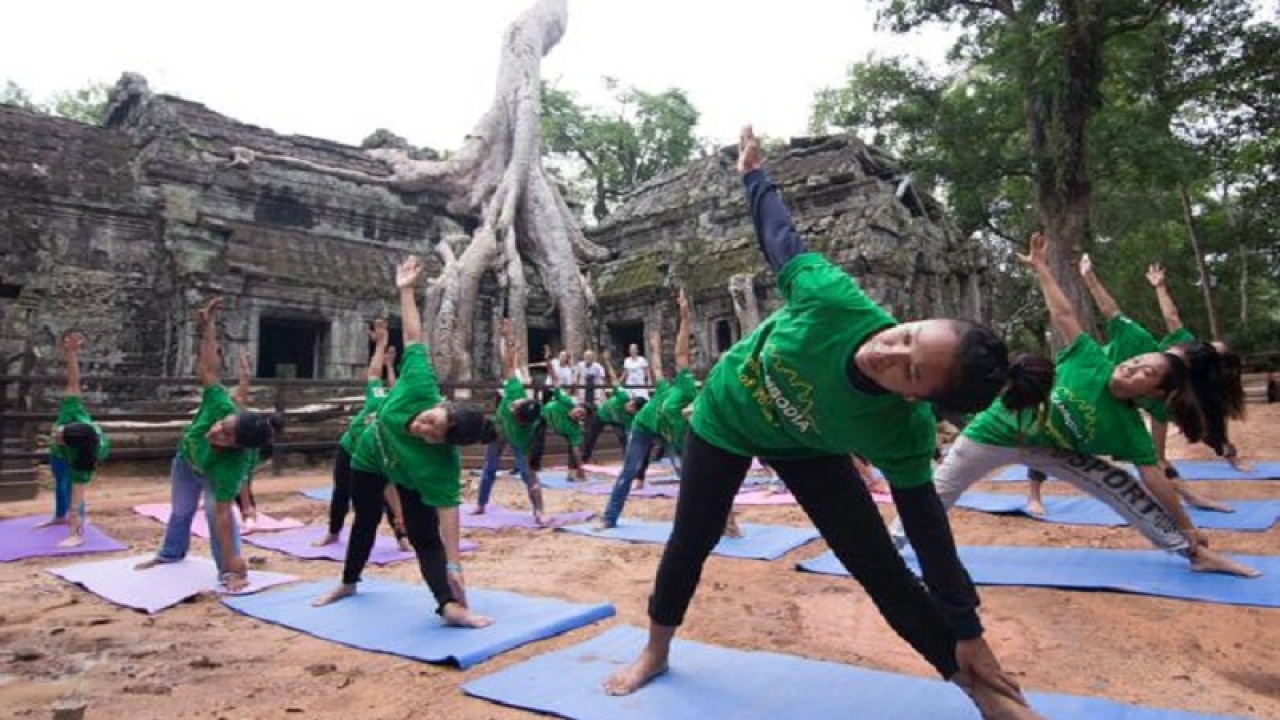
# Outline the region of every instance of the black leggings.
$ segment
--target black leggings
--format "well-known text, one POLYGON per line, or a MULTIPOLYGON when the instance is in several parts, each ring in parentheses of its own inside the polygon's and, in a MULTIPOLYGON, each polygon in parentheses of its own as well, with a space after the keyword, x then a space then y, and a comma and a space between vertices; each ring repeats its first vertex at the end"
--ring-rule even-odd
MULTIPOLYGON (((396 489, 401 501, 408 536, 417 557, 421 575, 436 599, 438 614, 448 603, 456 601, 448 579, 446 553, 440 533, 437 509, 424 504, 417 492, 398 485, 396 489)), ((356 513, 345 559, 342 578, 344 584, 357 584, 376 540, 377 525, 381 517, 383 492, 388 481, 384 475, 352 470, 351 499, 356 513)))
MULTIPOLYGON (((864 588, 890 626, 947 679, 958 670, 955 658, 957 639, 945 615, 919 579, 909 570, 893 543, 874 502, 847 454, 795 460, 770 458, 769 462, 844 566, 864 588)), ((690 431, 684 448, 682 481, 671 536, 663 552, 649 606, 649 617, 654 623, 666 626, 679 626, 698 586, 704 563, 721 537, 736 495, 752 460, 717 448, 690 431)))
MULTIPOLYGON (((545 452, 546 436, 548 430, 546 421, 539 421, 536 426, 531 439, 527 458, 529 469, 538 473, 542 468, 542 460, 545 452)), ((567 461, 568 469, 577 470, 581 466, 576 447, 569 441, 567 453, 568 457, 567 461)))
MULTIPOLYGON (((351 484, 352 480, 351 457, 346 449, 339 446, 335 455, 332 473, 333 485, 329 511, 329 520, 328 533, 333 536, 339 536, 351 505, 351 484)), ((388 525, 393 531, 397 540, 405 538, 405 534, 394 524, 394 514, 390 505, 383 498, 383 511, 388 525)))
POLYGON ((626 428, 621 423, 607 422, 600 419, 597 413, 593 413, 587 423, 581 453, 581 462, 590 463, 594 455, 594 450, 600 435, 607 426, 612 427, 618 439, 620 448, 625 452, 628 436, 626 428))

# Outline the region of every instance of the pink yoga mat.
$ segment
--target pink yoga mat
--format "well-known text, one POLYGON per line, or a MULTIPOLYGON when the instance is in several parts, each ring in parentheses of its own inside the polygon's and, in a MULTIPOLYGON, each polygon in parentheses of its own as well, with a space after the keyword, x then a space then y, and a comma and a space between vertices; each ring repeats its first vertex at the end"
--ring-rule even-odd
POLYGON ((9 562, 34 557, 80 555, 125 550, 128 546, 108 536, 90 521, 84 529, 85 544, 75 548, 60 548, 56 545, 70 534, 67 525, 59 525, 42 528, 34 527, 49 517, 41 515, 0 521, 0 562, 9 562))
MULTIPOLYGON (((791 493, 785 491, 770 495, 761 490, 751 490, 737 495, 734 501, 735 505, 793 505, 797 503, 791 493)), ((873 500, 880 504, 892 504, 892 498, 889 494, 872 493, 873 500)))
MULTIPOLYGON (((678 496, 679 488, 679 483, 668 483, 655 485, 648 481, 643 488, 637 489, 633 486, 629 496, 638 497, 665 497, 672 498, 678 496)), ((577 489, 581 492, 594 495, 609 495, 613 488, 613 484, 599 484, 577 489)))
MULTIPOLYGON (((532 528, 540 527, 534 522, 531 511, 526 510, 513 510, 492 504, 488 505, 483 515, 475 515, 471 512, 475 506, 468 503, 460 508, 462 527, 490 529, 498 529, 511 527, 532 528)), ((545 527, 555 527, 584 522, 595 515, 593 511, 578 511, 566 513, 550 514, 544 516, 545 527)))
MULTIPOLYGON (((52 574, 81 586, 92 593, 116 604, 150 613, 154 613, 206 591, 219 591, 216 565, 210 559, 189 557, 184 561, 159 565, 144 571, 134 570, 138 563, 150 559, 151 555, 139 555, 131 557, 47 569, 52 574)), ((254 593, 273 586, 295 581, 297 577, 283 574, 250 570, 249 576, 250 586, 242 594, 254 593)))
MULTIPOLYGON (((274 550, 303 559, 324 559, 342 562, 345 558, 349 531, 345 530, 340 534, 338 542, 316 548, 312 543, 328 534, 325 526, 312 526, 291 530, 245 536, 244 542, 263 548, 274 550)), ((414 551, 402 552, 393 538, 379 534, 368 562, 375 565, 384 565, 414 558, 414 551)), ((459 548, 464 552, 473 551, 479 546, 474 542, 463 538, 459 548)))
MULTIPOLYGON (((277 519, 258 511, 256 527, 252 533, 272 532, 300 528, 304 526, 302 522, 291 518, 277 519)), ((135 512, 163 523, 167 523, 171 512, 171 505, 167 503, 140 504, 133 508, 135 512)), ((192 535, 207 539, 210 535, 206 516, 202 506, 197 512, 192 523, 192 535)), ((233 508, 242 537, 251 534, 245 530, 244 522, 239 513, 238 509, 233 508)))

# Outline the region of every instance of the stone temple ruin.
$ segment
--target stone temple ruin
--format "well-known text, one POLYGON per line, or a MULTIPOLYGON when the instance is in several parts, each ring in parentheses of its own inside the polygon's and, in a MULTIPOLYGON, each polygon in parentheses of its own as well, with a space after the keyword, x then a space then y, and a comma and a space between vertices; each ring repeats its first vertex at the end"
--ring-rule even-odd
MULTIPOLYGON (((260 164, 251 173, 230 164, 233 146, 374 173, 386 172, 355 147, 309 137, 288 136, 236 121, 195 102, 151 92, 141 76, 125 75, 115 89, 104 124, 98 127, 0 106, 0 349, 8 372, 22 372, 13 358, 42 358, 26 371, 56 372, 56 338, 73 327, 87 334, 86 375, 187 376, 193 373, 196 332, 191 311, 201 299, 218 293, 225 298, 223 342, 250 350, 259 376, 339 379, 359 376, 366 366, 365 330, 372 317, 394 312, 393 263, 409 252, 428 258, 430 272, 439 267, 429 248, 441 239, 473 229, 476 218, 450 216, 437 197, 392 192, 382 187, 300 169, 260 164)), ((675 315, 671 286, 686 285, 693 303, 695 363, 705 367, 740 334, 727 286, 734 273, 759 272, 753 285, 763 311, 775 306, 772 278, 759 255, 730 149, 636 187, 606 221, 587 235, 615 252, 614 259, 586 269, 597 294, 596 340, 617 359, 632 341, 645 346, 649 329, 661 328, 664 348, 645 347, 646 354, 672 356, 675 315)), ((983 315, 984 264, 978 245, 960 236, 931 198, 915 193, 891 158, 849 136, 801 139, 769 158, 769 168, 813 246, 835 257, 900 318, 936 314, 983 315)), ((530 349, 558 344, 555 314, 531 271, 530 349)), ((486 301, 478 310, 475 355, 481 378, 499 373, 491 341, 500 308, 486 301)))

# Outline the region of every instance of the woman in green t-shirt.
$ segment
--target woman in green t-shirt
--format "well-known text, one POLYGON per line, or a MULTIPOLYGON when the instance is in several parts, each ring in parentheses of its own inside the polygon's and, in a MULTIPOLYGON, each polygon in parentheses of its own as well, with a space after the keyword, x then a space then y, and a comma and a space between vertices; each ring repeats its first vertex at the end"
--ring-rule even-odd
POLYGON ((221 360, 218 352, 215 316, 222 303, 221 298, 212 298, 199 313, 201 335, 198 368, 203 389, 201 401, 195 417, 182 436, 172 465, 170 514, 161 548, 153 559, 137 564, 136 569, 145 570, 160 564, 178 562, 184 559, 189 549, 192 521, 203 497, 210 534, 210 545, 222 584, 232 593, 248 586, 248 568, 240 554, 240 533, 232 508, 256 451, 271 444, 275 435, 283 429, 283 418, 240 410, 221 382, 221 360))
MULTIPOLYGON (((1221 377, 1222 358, 1215 349, 1199 343, 1187 333, 1185 338, 1174 335, 1159 343, 1147 329, 1122 313, 1118 305, 1094 272, 1090 257, 1085 253, 1079 263, 1080 274, 1099 311, 1107 321, 1106 334, 1108 341, 1102 348, 1109 359, 1117 365, 1140 355, 1167 351, 1185 361, 1192 380, 1221 377)), ((1165 455, 1165 440, 1171 411, 1164 397, 1142 397, 1133 402, 1152 417, 1151 432, 1157 456, 1157 461, 1184 501, 1193 506, 1218 512, 1235 512, 1230 506, 1200 495, 1190 484, 1179 480, 1176 471, 1165 455)), ((1193 381, 1189 383, 1190 394, 1182 393, 1198 407, 1189 408, 1191 418, 1198 420, 1202 415, 1205 421, 1182 429, 1190 442, 1202 441, 1221 452, 1222 432, 1214 432, 1215 427, 1225 430, 1224 389, 1193 381)), ((1047 477, 1038 471, 1028 470, 1029 484, 1028 512, 1038 516, 1046 515, 1041 489, 1047 477)), ((1153 267, 1148 269, 1148 280, 1153 277, 1153 267)))
POLYGON ((329 505, 329 520, 327 534, 313 543, 317 548, 338 542, 348 511, 354 508, 356 515, 369 514, 373 519, 353 523, 353 534, 357 531, 374 536, 366 542, 375 543, 378 521, 384 515, 395 536, 401 552, 411 550, 404 527, 403 516, 398 495, 393 486, 387 485, 384 489, 380 505, 375 497, 359 503, 353 502, 351 458, 358 441, 368 426, 376 419, 378 411, 387 397, 389 387, 394 387, 396 381, 394 347, 390 346, 387 323, 384 318, 376 318, 369 336, 375 347, 366 373, 365 399, 363 404, 340 439, 334 458, 332 473, 333 488, 329 505), (384 368, 387 376, 387 386, 382 381, 384 368))
MULTIPOLYGON (((419 568, 437 603, 436 612, 448 625, 483 628, 492 620, 472 613, 467 606, 460 557, 460 530, 458 507, 461 501, 461 461, 458 446, 490 442, 497 436, 492 424, 477 407, 444 399, 422 335, 422 324, 414 290, 423 270, 416 257, 402 262, 396 270, 405 346, 399 381, 386 397, 376 417, 359 438, 351 463, 353 500, 360 502, 356 494, 372 498, 375 505, 389 481, 394 484, 400 498, 406 531, 417 556, 419 568)), ((355 594, 360 573, 372 550, 373 536, 353 530, 348 546, 341 585, 312 604, 324 605, 355 594)), ((377 513, 357 514, 355 524, 378 523, 377 513)))
MULTIPOLYGON (((761 169, 760 145, 748 127, 742 135, 739 164, 758 241, 777 278, 784 305, 734 346, 713 368, 698 397, 684 449, 682 482, 671 536, 664 549, 649 604, 650 640, 638 659, 606 680, 605 691, 616 696, 633 692, 667 669, 671 642, 695 593, 706 558, 717 543, 754 455, 764 459, 779 474, 841 562, 864 587, 891 626, 947 679, 963 687, 986 716, 1018 720, 1036 718, 1012 677, 1004 673, 982 635, 977 592, 959 560, 945 514, 930 481, 936 437, 930 402, 959 411, 977 411, 1004 391, 1015 407, 1031 407, 1043 400, 1048 384, 1036 385, 1025 373, 1011 379, 1006 345, 990 330, 972 323, 947 319, 900 323, 865 295, 847 272, 806 247, 769 176, 761 169), (918 549, 924 580, 923 585, 895 549, 871 495, 850 460, 856 451, 883 471, 918 549)), ((1041 370, 1052 367, 1044 360, 1020 360, 1014 367, 1041 370)))
POLYGON ((527 370, 522 373, 519 362, 519 347, 514 336, 510 320, 504 319, 501 326, 504 367, 507 379, 501 392, 496 415, 500 436, 488 445, 475 507, 471 514, 485 514, 504 449, 509 445, 514 455, 516 469, 525 485, 531 505, 535 522, 539 525, 543 524, 544 508, 542 491, 536 472, 529 467, 528 454, 536 427, 542 416, 542 406, 526 393, 527 370))
POLYGON ((55 482, 55 512, 51 519, 40 524, 39 527, 61 524, 69 524, 69 536, 56 543, 59 548, 79 547, 84 544, 83 532, 86 520, 86 494, 98 463, 108 456, 110 444, 108 438, 85 409, 82 397, 79 356, 84 341, 83 334, 72 332, 65 337, 63 343, 67 366, 67 385, 51 434, 50 463, 55 482))
MULTIPOLYGON (((1197 420, 1198 408, 1187 404, 1187 367, 1183 360, 1168 353, 1153 352, 1137 355, 1117 365, 1083 328, 1048 264, 1048 238, 1038 234, 1032 238, 1029 255, 1019 257, 1035 272, 1044 293, 1054 327, 1071 343, 1058 355, 1056 376, 1047 409, 1025 414, 995 404, 970 422, 937 468, 934 481, 944 506, 950 509, 965 490, 1002 466, 1022 464, 1068 482, 1106 503, 1158 547, 1186 556, 1195 570, 1250 576, 1259 574, 1210 548, 1187 514, 1172 485, 1159 470, 1154 446, 1135 404, 1141 398, 1167 398, 1173 419, 1190 428, 1197 420), (1099 456, 1106 456, 1137 465, 1141 480, 1099 456)), ((900 546, 907 541, 898 523, 893 531, 900 546)))

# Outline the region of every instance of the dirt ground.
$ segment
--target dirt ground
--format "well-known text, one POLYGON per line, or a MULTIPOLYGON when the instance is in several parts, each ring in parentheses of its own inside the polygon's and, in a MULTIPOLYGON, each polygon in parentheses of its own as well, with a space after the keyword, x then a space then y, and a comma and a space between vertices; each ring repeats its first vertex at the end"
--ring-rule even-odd
MULTIPOLYGON (((466 681, 593 636, 615 622, 644 626, 646 600, 661 547, 610 542, 550 531, 510 530, 500 532, 468 531, 482 546, 467 559, 468 584, 583 602, 613 601, 619 615, 600 624, 510 651, 465 672, 352 649, 239 616, 208 595, 151 616, 120 609, 44 572, 44 568, 73 561, 47 558, 0 565, 0 716, 48 717, 52 701, 71 696, 89 701, 88 720, 132 720, 141 718, 300 719, 316 718, 508 720, 538 716, 464 696, 459 687, 466 681)), ((983 618, 998 655, 1028 689, 1098 696, 1156 707, 1262 718, 1280 718, 1280 612, 1121 594, 983 586, 983 618)), ((712 557, 681 637, 735 648, 772 651, 927 676, 931 669, 890 631, 853 580, 796 572, 794 564, 826 550, 818 541, 773 562, 712 557)), ((1144 542, 1129 530, 1063 526, 958 511, 952 517, 960 543, 1144 549, 1144 542)), ((149 476, 104 477, 93 486, 93 520, 137 553, 153 551, 163 526, 130 511, 136 503, 167 501, 167 480, 158 472, 149 476)), ((255 484, 260 506, 270 514, 320 522, 326 508, 297 491, 328 484, 327 468, 278 477, 261 477, 255 484)), ((1280 458, 1280 406, 1255 406, 1247 424, 1233 428, 1233 438, 1247 457, 1280 458)), ((247 545, 247 554, 266 558, 265 568, 311 579, 337 579, 338 563, 298 560, 247 545)), ((1280 527, 1264 533, 1209 532, 1215 547, 1242 553, 1275 554, 1280 548, 1280 527)), ((1222 499, 1254 499, 1280 496, 1280 482, 1197 483, 1222 499)), ((749 522, 802 525, 807 521, 796 507, 745 507, 741 517, 749 522)), ((551 510, 601 509, 606 498, 569 491, 549 491, 551 510)), ((674 509, 669 499, 632 499, 626 511, 633 516, 666 520, 674 509)), ((52 499, 47 492, 37 501, 0 506, 5 518, 45 512, 52 499)), ((519 483, 505 480, 498 484, 498 503, 524 506, 519 483)), ((421 583, 413 562, 367 572, 421 583)), ((1171 457, 1208 457, 1208 451, 1171 438, 1171 457)), ((1004 484, 979 489, 1021 492, 1021 486, 1004 484)), ((207 554, 207 544, 197 538, 194 552, 207 554)))

